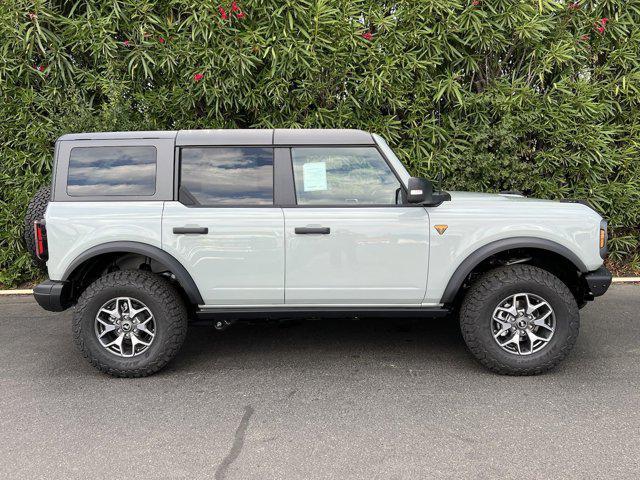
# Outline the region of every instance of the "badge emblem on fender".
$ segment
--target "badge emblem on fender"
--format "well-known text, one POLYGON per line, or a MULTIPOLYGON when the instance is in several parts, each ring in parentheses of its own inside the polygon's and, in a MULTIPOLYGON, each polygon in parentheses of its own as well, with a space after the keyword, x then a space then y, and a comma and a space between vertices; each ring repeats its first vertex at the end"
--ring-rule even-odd
POLYGON ((439 234, 442 235, 443 235, 448 228, 448 225, 445 225, 441 224, 439 225, 435 225, 434 227, 439 234))

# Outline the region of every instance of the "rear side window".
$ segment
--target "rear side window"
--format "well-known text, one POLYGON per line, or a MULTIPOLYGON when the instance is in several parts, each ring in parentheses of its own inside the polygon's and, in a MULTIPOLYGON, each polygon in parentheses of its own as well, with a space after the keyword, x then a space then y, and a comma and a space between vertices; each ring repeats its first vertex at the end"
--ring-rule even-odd
POLYGON ((67 194, 72 196, 154 196, 156 183, 157 153, 156 148, 152 146, 106 146, 104 147, 75 147, 70 151, 67 185, 67 194))
POLYGON ((273 205, 273 149, 261 147, 208 147, 202 148, 188 147, 181 150, 180 201, 186 204, 194 204, 203 206, 230 205, 273 205))

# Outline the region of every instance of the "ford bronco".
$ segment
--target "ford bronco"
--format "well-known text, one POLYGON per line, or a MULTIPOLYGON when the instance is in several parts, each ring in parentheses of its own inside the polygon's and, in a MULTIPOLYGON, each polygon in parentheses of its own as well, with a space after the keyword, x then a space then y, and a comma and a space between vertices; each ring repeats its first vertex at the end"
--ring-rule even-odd
POLYGON ((607 249, 607 223, 585 202, 530 199, 514 193, 494 194, 438 191, 428 179, 412 178, 382 137, 359 130, 311 130, 263 129, 94 133, 66 134, 56 141, 52 185, 38 194, 31 203, 26 221, 28 242, 40 262, 46 262, 49 279, 34 288, 35 298, 44 309, 58 312, 74 305, 73 334, 80 351, 97 369, 116 376, 135 377, 155 373, 175 356, 184 340, 189 318, 210 319, 222 326, 235 319, 325 316, 416 316, 424 318, 458 315, 464 340, 475 357, 493 372, 515 375, 537 374, 553 367, 569 353, 579 333, 579 308, 608 289, 612 275, 602 266, 607 249))

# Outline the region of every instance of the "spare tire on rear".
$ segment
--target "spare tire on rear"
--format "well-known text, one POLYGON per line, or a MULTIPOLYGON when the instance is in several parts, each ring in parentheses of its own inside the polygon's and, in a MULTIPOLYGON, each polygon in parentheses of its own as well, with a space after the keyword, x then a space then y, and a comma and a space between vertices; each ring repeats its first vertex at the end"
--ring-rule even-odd
POLYGON ((43 270, 46 269, 46 262, 36 257, 34 226, 35 221, 44 219, 45 212, 51 196, 51 190, 49 186, 44 186, 38 190, 28 205, 24 222, 24 229, 23 238, 27 249, 32 259, 33 265, 43 270))

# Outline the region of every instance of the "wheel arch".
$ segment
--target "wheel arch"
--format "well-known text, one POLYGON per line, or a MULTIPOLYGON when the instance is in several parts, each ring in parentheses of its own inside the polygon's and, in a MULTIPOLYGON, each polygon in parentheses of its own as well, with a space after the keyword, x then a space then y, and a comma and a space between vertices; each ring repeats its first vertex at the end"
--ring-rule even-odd
POLYGON ((79 255, 72 261, 66 269, 61 279, 64 281, 70 280, 84 266, 93 259, 110 254, 133 254, 147 257, 165 266, 174 275, 177 282, 184 291, 189 301, 194 305, 203 305, 204 301, 196 284, 192 277, 182 264, 174 257, 167 252, 155 246, 140 242, 128 241, 115 241, 97 245, 90 248, 79 255))
POLYGON ((441 303, 446 304, 450 304, 455 301, 465 282, 474 271, 485 261, 499 254, 519 249, 543 251, 561 257, 575 267, 577 271, 584 273, 588 271, 588 269, 582 260, 570 249, 556 242, 546 239, 531 237, 515 237, 511 238, 498 240, 491 242, 480 247, 466 257, 456 269, 448 282, 441 299, 441 303))

